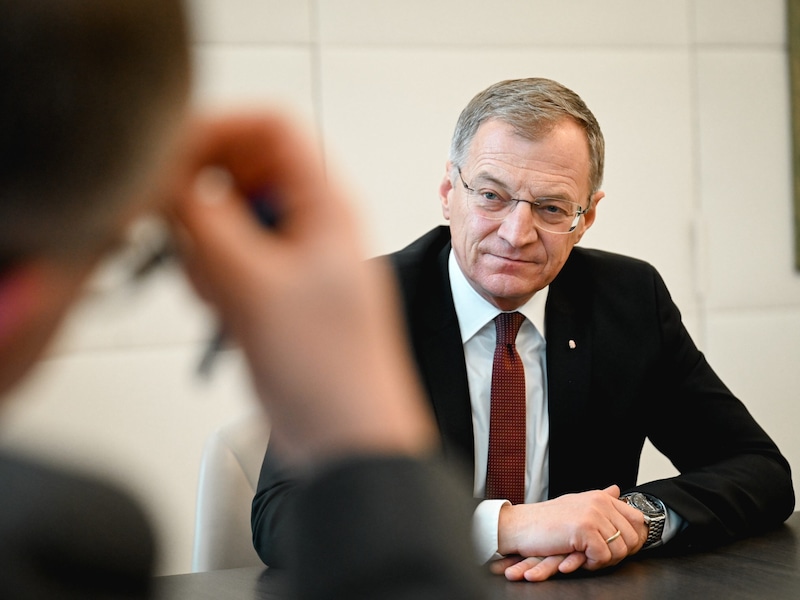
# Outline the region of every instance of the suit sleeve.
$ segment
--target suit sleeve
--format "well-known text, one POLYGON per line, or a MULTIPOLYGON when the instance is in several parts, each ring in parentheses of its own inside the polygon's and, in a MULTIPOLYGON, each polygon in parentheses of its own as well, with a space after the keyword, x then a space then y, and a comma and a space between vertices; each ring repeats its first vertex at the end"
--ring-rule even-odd
POLYGON ((259 556, 266 565, 273 567, 284 567, 287 563, 287 544, 291 538, 292 534, 287 513, 297 493, 298 482, 295 473, 285 466, 271 444, 269 444, 263 461, 256 492, 252 505, 251 520, 254 547, 259 556))
POLYGON ((469 534, 469 522, 472 503, 466 487, 452 478, 452 472, 438 464, 397 457, 364 457, 331 466, 300 486, 290 513, 295 533, 291 541, 291 572, 295 597, 304 599, 437 600, 452 599, 469 600, 483 598, 484 574, 476 567, 469 534))
POLYGON ((648 435, 655 446, 671 460, 680 473, 677 477, 649 483, 636 488, 658 497, 685 520, 686 526, 667 546, 675 549, 709 546, 762 532, 783 522, 794 510, 794 495, 789 464, 767 434, 757 423, 740 400, 725 386, 696 347, 682 324, 679 311, 672 301, 662 280, 656 273, 653 278, 661 325, 663 353, 657 375, 653 405, 641 408, 651 418, 648 435))

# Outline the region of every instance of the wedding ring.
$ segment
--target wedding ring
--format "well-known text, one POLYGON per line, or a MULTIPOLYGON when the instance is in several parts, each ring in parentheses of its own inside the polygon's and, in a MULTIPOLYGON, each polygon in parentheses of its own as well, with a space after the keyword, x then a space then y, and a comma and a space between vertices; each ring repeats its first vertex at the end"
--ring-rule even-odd
POLYGON ((609 544, 621 536, 621 531, 617 530, 613 535, 606 540, 606 543, 609 544))

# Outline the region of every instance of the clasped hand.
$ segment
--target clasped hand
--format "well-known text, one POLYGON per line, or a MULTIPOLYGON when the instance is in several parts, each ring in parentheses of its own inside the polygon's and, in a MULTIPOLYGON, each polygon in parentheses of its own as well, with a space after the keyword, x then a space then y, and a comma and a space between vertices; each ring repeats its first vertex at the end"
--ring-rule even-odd
POLYGON ((548 501, 532 504, 508 505, 501 509, 499 525, 499 551, 505 557, 491 563, 490 570, 496 574, 503 574, 510 580, 543 581, 558 573, 570 573, 580 568, 595 570, 614 565, 640 550, 646 541, 647 530, 642 513, 619 499, 620 489, 615 484, 605 489, 565 495, 548 501))

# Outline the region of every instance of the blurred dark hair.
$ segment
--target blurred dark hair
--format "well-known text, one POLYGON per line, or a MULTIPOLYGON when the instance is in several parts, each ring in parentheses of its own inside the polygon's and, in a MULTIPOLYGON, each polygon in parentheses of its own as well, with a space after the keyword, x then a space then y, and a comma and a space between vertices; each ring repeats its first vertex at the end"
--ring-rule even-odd
POLYGON ((181 0, 0 0, 0 266, 31 254, 79 251, 109 235, 109 225, 125 211, 131 192, 156 158, 160 133, 183 112, 190 82, 187 25, 181 0))

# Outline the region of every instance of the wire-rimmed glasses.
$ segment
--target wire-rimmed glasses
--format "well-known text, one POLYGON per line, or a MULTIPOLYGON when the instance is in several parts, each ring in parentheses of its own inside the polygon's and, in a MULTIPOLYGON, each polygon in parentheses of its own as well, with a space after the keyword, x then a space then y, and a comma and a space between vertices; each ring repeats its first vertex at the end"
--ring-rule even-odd
POLYGON ((500 221, 506 218, 520 202, 530 205, 535 228, 554 234, 568 234, 575 230, 581 217, 591 209, 590 205, 585 208, 574 202, 558 198, 541 197, 531 200, 508 198, 494 189, 484 188, 478 190, 471 188, 465 181, 459 166, 458 174, 467 195, 470 209, 476 214, 486 219, 500 221))

